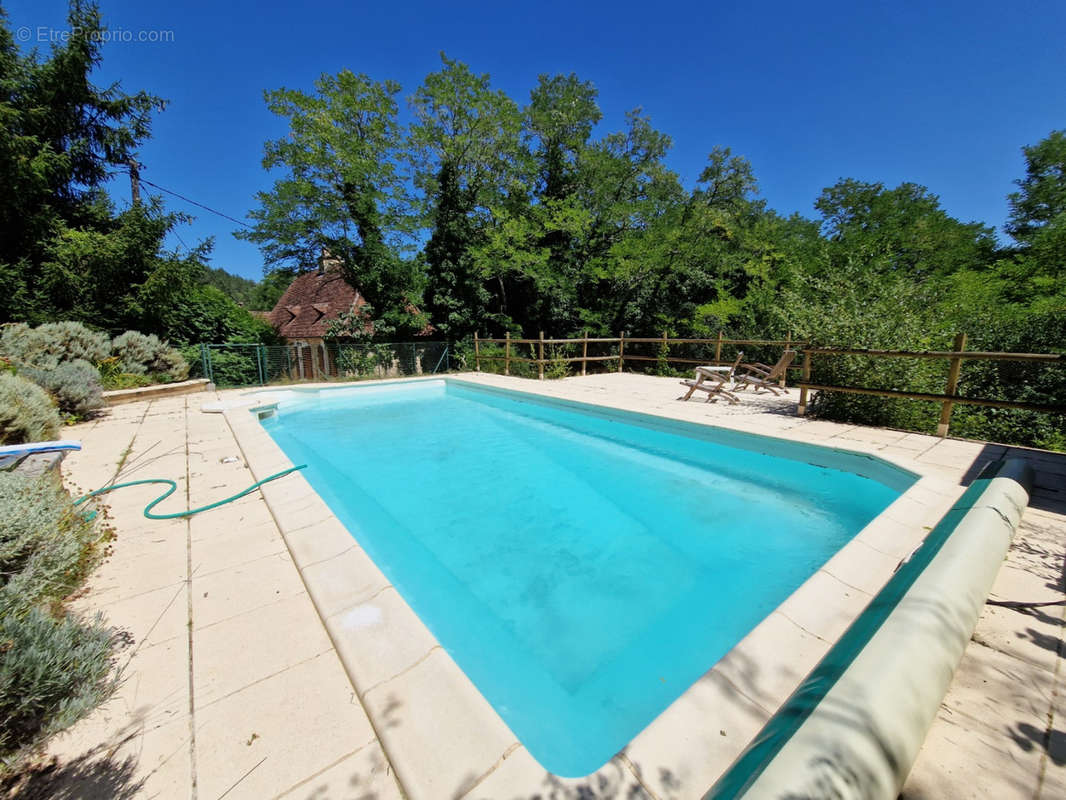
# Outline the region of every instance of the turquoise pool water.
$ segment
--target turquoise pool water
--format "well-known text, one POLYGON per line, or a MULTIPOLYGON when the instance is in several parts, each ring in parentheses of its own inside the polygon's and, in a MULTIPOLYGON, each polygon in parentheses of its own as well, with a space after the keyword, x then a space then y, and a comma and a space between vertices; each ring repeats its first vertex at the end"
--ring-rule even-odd
POLYGON ((535 758, 549 771, 572 778, 601 767, 915 480, 913 475, 876 460, 822 448, 472 386, 456 381, 303 392, 262 423, 294 463, 307 462, 306 477, 535 758))

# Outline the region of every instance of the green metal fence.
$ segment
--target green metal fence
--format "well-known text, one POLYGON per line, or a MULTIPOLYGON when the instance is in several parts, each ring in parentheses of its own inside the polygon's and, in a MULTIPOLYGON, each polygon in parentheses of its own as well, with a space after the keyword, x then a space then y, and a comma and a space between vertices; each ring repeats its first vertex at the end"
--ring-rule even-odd
POLYGON ((311 342, 281 345, 239 344, 200 344, 199 362, 191 364, 190 377, 206 377, 221 388, 307 381, 352 380, 397 377, 443 373, 452 369, 451 348, 447 342, 420 342, 353 344, 311 342))

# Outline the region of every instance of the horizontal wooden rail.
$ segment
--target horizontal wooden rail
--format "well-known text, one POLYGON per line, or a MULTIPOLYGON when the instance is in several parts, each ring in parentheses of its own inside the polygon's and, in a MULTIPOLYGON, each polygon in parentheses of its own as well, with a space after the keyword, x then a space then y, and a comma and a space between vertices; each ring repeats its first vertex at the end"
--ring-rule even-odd
MULTIPOLYGON (((547 363, 563 361, 569 363, 588 361, 606 361, 619 359, 619 355, 595 356, 582 357, 578 356, 559 358, 550 358, 540 359, 515 356, 489 355, 482 353, 479 357, 481 361, 505 361, 533 363, 547 363)), ((733 359, 716 362, 714 359, 697 359, 668 356, 661 357, 655 356, 643 356, 625 355, 625 360, 649 362, 667 361, 668 362, 701 365, 732 365, 733 359)), ((802 370, 802 365, 793 364, 788 367, 789 370, 802 370)))
POLYGON ((973 351, 901 351, 831 348, 804 348, 804 352, 819 355, 847 355, 877 357, 904 358, 948 359, 957 358, 965 360, 991 360, 1066 363, 1066 354, 1043 354, 973 351))
MULTIPOLYGON (((609 355, 605 356, 592 356, 584 357, 578 356, 562 358, 546 358, 542 359, 532 358, 526 358, 515 356, 510 356, 509 360, 513 362, 542 363, 546 364, 548 363, 564 361, 568 363, 587 361, 606 361, 619 359, 617 355, 609 355)), ((483 361, 508 361, 508 356, 493 356, 482 354, 478 357, 483 361)), ((697 363, 709 363, 706 361, 701 361, 697 363)), ((626 356, 627 360, 634 357, 626 356)), ((653 358, 649 360, 658 360, 653 358)))
POLYGON ((1066 414, 1066 405, 1056 404, 1043 404, 976 398, 970 398, 954 395, 927 393, 845 386, 827 385, 801 382, 797 384, 801 389, 861 394, 888 397, 942 402, 948 400, 955 404, 967 404, 987 407, 1021 409, 1049 413, 1066 414))
MULTIPOLYGON (((661 337, 625 337, 626 344, 655 344, 671 346, 676 344, 741 345, 791 346, 798 349, 803 349, 807 343, 788 340, 743 340, 708 338, 669 338, 665 340, 661 337)), ((577 338, 553 339, 544 338, 543 344, 563 344, 578 345, 584 342, 593 343, 620 343, 622 337, 579 337, 577 338)), ((537 345, 541 343, 541 339, 495 338, 478 338, 479 343, 537 345)))
MULTIPOLYGON (((480 343, 513 344, 539 345, 543 341, 544 344, 580 344, 586 341, 590 343, 605 343, 609 342, 616 343, 620 341, 620 337, 581 338, 555 339, 523 339, 513 338, 509 339, 491 338, 479 338, 477 339, 480 343)), ((661 342, 661 337, 650 341, 661 342)), ((627 337, 626 342, 635 341, 627 337)), ((705 340, 712 343, 717 340, 705 340)))
MULTIPOLYGON (((801 349, 806 343, 787 340, 744 340, 708 338, 695 338, 691 339, 679 338, 645 337, 638 338, 634 337, 625 337, 626 344, 634 343, 665 344, 669 346, 676 344, 701 344, 716 345, 720 343, 724 345, 756 345, 779 346, 790 346, 801 349)), ((618 341, 617 338, 610 341, 618 341)))

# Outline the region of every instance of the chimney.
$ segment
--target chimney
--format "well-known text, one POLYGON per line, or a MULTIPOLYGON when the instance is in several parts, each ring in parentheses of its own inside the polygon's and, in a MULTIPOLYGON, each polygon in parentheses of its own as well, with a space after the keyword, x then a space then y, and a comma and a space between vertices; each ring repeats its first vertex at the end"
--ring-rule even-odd
POLYGON ((341 259, 334 257, 327 248, 323 246, 321 250, 319 261, 319 274, 339 271, 342 264, 341 259))

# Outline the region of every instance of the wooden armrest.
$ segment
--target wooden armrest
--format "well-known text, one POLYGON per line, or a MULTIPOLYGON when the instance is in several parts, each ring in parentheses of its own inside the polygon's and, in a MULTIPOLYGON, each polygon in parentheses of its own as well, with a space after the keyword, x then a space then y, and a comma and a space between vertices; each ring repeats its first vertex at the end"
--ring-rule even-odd
POLYGON ((709 378, 713 378, 723 382, 727 379, 727 373, 717 370, 709 370, 702 367, 697 367, 695 371, 701 376, 709 378))
POLYGON ((772 368, 764 364, 758 363, 751 364, 742 364, 741 368, 767 376, 772 372, 772 368))

